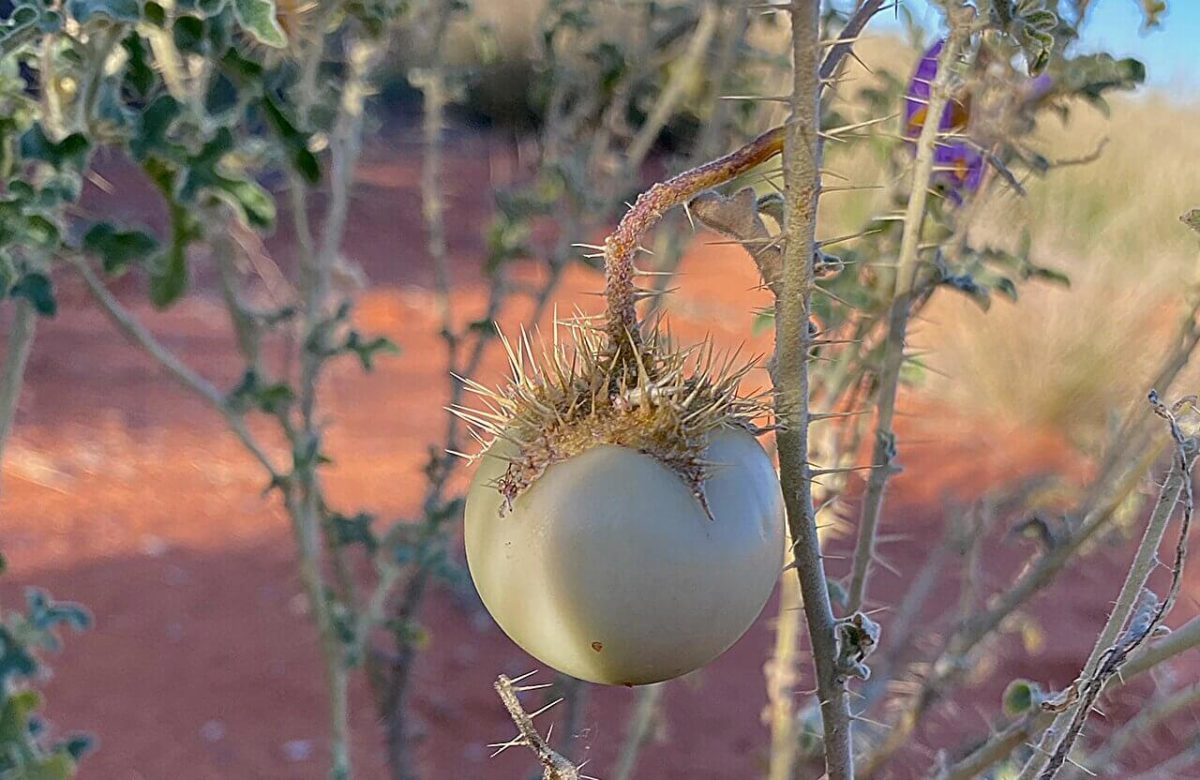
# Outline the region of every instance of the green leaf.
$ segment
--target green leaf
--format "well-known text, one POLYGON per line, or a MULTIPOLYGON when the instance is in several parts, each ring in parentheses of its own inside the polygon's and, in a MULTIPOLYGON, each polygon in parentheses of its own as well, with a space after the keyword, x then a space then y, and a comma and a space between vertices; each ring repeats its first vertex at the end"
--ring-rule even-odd
POLYGON ((141 8, 138 0, 69 0, 67 4, 68 12, 81 23, 85 23, 96 17, 104 17, 113 22, 136 23, 141 18, 141 8))
POLYGON ((88 140, 82 133, 73 133, 57 143, 50 140, 39 122, 21 136, 21 153, 23 157, 48 163, 58 169, 69 165, 81 169, 91 145, 88 140))
POLYGON ((20 275, 10 255, 6 252, 0 250, 0 300, 8 297, 11 289, 18 279, 20 275))
POLYGON ((26 274, 11 288, 10 295, 14 298, 25 298, 33 304, 35 310, 39 315, 47 317, 54 317, 57 311, 57 303, 50 278, 45 274, 38 272, 31 272, 26 274))
MULTIPOLYGON (((41 695, 34 690, 24 690, 7 697, 2 710, 0 710, 0 744, 8 745, 21 744, 27 741, 29 734, 29 718, 41 705, 41 695)), ((8 632, 1 630, 4 634, 8 632)))
POLYGON ((235 208, 244 223, 262 231, 274 226, 276 215, 275 201, 266 190, 248 178, 237 178, 223 174, 218 169, 219 162, 234 148, 233 136, 229 129, 223 127, 215 135, 189 163, 178 191, 178 200, 184 203, 193 203, 202 190, 206 190, 235 208))
POLYGON ((210 18, 221 13, 227 4, 227 0, 176 0, 176 6, 179 10, 196 13, 203 17, 210 18))
POLYGON ((378 337, 365 341, 357 331, 351 330, 345 343, 339 351, 355 353, 359 359, 365 372, 373 369, 375 356, 380 353, 395 354, 399 352, 398 346, 387 337, 378 337))
POLYGON ((1061 285, 1069 288, 1071 285, 1069 276, 1063 272, 1050 268, 1038 266, 1034 266, 1030 268, 1032 278, 1040 279, 1061 285))
MULTIPOLYGON (((35 674, 38 668, 37 661, 6 627, 0 625, 0 684, 7 685, 10 678, 16 677, 27 678, 35 674)), ((0 726, 0 743, 6 742, 2 726, 0 726)))
POLYGON ((295 392, 286 382, 277 382, 264 385, 255 370, 247 370, 238 386, 229 395, 229 402, 236 409, 244 410, 252 406, 267 414, 277 414, 285 411, 295 400, 295 392))
POLYGON ((193 16, 180 16, 174 20, 172 27, 173 40, 177 48, 183 53, 204 54, 205 29, 203 20, 193 16))
POLYGON ((347 516, 340 514, 335 514, 330 517, 328 522, 336 546, 348 546, 354 544, 361 544, 372 556, 378 548, 379 543, 372 529, 374 517, 367 513, 360 513, 353 516, 347 516))
POLYGON ((283 48, 287 46, 287 37, 277 19, 276 5, 274 0, 234 0, 233 6, 236 17, 242 28, 262 44, 275 48, 283 48))
POLYGON ((129 148, 135 160, 142 162, 153 156, 173 159, 183 154, 183 147, 169 140, 168 135, 172 124, 182 111, 181 105, 170 95, 162 95, 149 104, 140 114, 140 124, 136 135, 129 143, 129 148))
POLYGON ((70 780, 76 776, 76 764, 72 757, 67 752, 56 752, 50 756, 22 766, 18 777, 22 780, 70 780))
POLYGON ((160 3, 151 1, 146 3, 143 10, 143 14, 146 21, 155 26, 161 28, 165 27, 166 21, 166 13, 164 8, 160 3))
POLYGON ((274 199, 267 191, 255 182, 245 179, 236 179, 225 177, 219 177, 216 182, 216 188, 230 197, 224 199, 239 210, 245 223, 249 226, 261 230, 273 228, 276 218, 276 207, 274 199))
POLYGON ((30 622, 40 630, 50 630, 65 625, 81 631, 91 627, 91 615, 80 605, 72 602, 56 601, 45 591, 37 588, 28 588, 25 593, 30 622))
POLYGON ((150 298, 156 307, 165 308, 179 298, 186 290, 188 281, 187 258, 187 246, 199 236, 199 230, 189 211, 176 197, 175 185, 178 175, 168 164, 151 157, 143 163, 143 168, 159 190, 167 204, 171 227, 170 243, 150 267, 150 298))
POLYGON ((189 279, 187 263, 186 243, 173 242, 156 260, 151 269, 150 277, 149 296, 154 306, 161 309, 167 308, 181 297, 187 290, 189 279))
POLYGON ((158 243, 154 237, 140 230, 120 231, 108 222, 101 222, 92 226, 85 235, 83 241, 83 248, 101 258, 105 272, 114 275, 125 270, 129 265, 143 260, 157 249, 158 243))
POLYGON ((319 183, 320 175, 318 160, 308 147, 308 135, 298 130, 272 98, 268 94, 262 98, 262 106, 269 123, 291 153, 293 165, 307 183, 314 184, 319 183))
POLYGON ((63 24, 62 15, 55 11, 47 11, 41 15, 38 24, 39 33, 48 34, 55 34, 61 31, 63 24))

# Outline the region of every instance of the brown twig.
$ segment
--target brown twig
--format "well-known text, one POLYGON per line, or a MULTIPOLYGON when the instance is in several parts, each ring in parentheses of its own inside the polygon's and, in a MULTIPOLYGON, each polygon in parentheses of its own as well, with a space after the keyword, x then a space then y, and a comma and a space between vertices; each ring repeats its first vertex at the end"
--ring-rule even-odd
POLYGON ((608 306, 608 333, 615 349, 632 359, 632 350, 640 349, 641 341, 635 304, 639 298, 633 259, 643 237, 661 218, 668 209, 685 202, 699 193, 729 181, 780 153, 784 142, 784 127, 772 129, 730 154, 679 174, 655 185, 640 195, 613 232, 605 241, 603 250, 606 275, 606 295, 608 306))

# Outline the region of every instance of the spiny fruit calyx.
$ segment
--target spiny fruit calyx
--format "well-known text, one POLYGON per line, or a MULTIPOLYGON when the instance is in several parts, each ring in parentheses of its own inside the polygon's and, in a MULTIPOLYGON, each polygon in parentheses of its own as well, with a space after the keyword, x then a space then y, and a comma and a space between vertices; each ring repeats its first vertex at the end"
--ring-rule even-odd
POLYGON ((610 335, 581 319, 555 323, 553 344, 540 343, 537 355, 530 337, 523 332, 517 345, 501 337, 513 375, 508 386, 495 391, 469 379, 462 380, 482 400, 485 410, 454 406, 451 411, 470 423, 485 452, 498 438, 512 442, 517 452, 495 484, 507 508, 552 466, 602 444, 618 445, 649 455, 680 476, 711 518, 703 487, 711 465, 703 459, 709 432, 728 426, 758 432, 755 422, 769 411, 760 396, 738 397, 739 384, 756 362, 737 363, 737 354, 718 356, 710 339, 685 349, 677 348, 668 334, 656 328, 617 347, 610 335), (558 341, 560 327, 570 333, 569 344, 558 341))

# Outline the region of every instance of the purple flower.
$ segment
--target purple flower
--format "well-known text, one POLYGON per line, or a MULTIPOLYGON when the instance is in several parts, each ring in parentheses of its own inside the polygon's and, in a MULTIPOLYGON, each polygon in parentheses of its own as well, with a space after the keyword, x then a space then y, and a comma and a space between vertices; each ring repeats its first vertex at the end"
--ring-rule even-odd
MULTIPOLYGON (((935 150, 935 170, 931 184, 944 191, 947 197, 957 205, 962 205, 964 193, 977 191, 982 180, 984 157, 973 144, 964 139, 938 140, 935 150)), ((904 118, 904 136, 913 141, 919 136, 927 118, 932 83, 937 74, 938 60, 944 45, 944 40, 938 40, 925 52, 910 81, 906 92, 904 118)), ((941 132, 960 131, 967 127, 970 117, 970 103, 968 95, 961 98, 952 98, 943 110, 938 127, 941 132)))

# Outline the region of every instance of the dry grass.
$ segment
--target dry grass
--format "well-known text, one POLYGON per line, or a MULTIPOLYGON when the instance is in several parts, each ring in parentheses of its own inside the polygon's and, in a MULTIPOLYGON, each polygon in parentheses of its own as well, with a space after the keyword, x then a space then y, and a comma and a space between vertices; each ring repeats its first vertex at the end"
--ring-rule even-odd
POLYGON ((919 339, 938 353, 933 361, 948 377, 930 381, 930 388, 978 412, 1041 426, 1057 427, 1081 443, 1091 442, 1107 420, 1130 402, 1141 402, 1153 369, 1165 350, 1176 319, 1196 282, 1200 247, 1177 217, 1200 202, 1200 183, 1191 164, 1200 154, 1200 137, 1187 129, 1200 121, 1200 107, 1174 105, 1159 96, 1114 101, 1111 120, 1081 106, 1065 128, 1052 119, 1039 128, 1038 147, 1057 159, 1087 155, 1105 136, 1110 140, 1098 162, 1058 170, 1029 185, 1029 198, 1001 197, 987 210, 976 234, 978 240, 1012 248, 1023 224, 1031 229, 1035 261, 1067 271, 1073 282, 1070 290, 1040 285, 1027 286, 1016 304, 1000 301, 985 315, 968 302, 945 294, 930 311, 930 322, 921 329, 919 339))
MULTIPOLYGON (((1001 191, 991 195, 971 236, 976 244, 1016 249, 1023 229, 1030 230, 1035 262, 1066 271, 1073 281, 1070 289, 1043 284, 1025 285, 1017 303, 999 299, 986 314, 965 298, 948 291, 939 294, 914 332, 914 348, 933 352, 924 359, 937 373, 930 373, 923 390, 962 411, 1017 424, 1057 429, 1080 445, 1094 445, 1107 424, 1127 404, 1142 401, 1153 369, 1166 349, 1178 315, 1200 277, 1200 243, 1178 220, 1184 211, 1200 205, 1200 177, 1195 176, 1195 160, 1200 159, 1200 137, 1192 130, 1200 121, 1200 99, 1189 104, 1152 93, 1113 97, 1110 117, 1080 102, 1065 123, 1045 116, 1029 145, 1053 160, 1064 161, 1086 157, 1107 139, 1098 161, 1057 168, 1044 177, 1027 179, 1028 198, 1001 191)), ((876 75, 855 66, 841 95, 852 100, 855 89, 870 85, 885 70, 905 79, 917 53, 896 38, 860 42, 860 55, 876 75)), ((822 234, 847 234, 883 207, 878 191, 831 194, 824 202, 822 234)), ((867 144, 828 147, 828 165, 855 184, 881 184, 882 166, 867 144)), ((856 121, 870 118, 850 108, 846 109, 856 121)))

